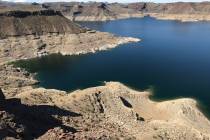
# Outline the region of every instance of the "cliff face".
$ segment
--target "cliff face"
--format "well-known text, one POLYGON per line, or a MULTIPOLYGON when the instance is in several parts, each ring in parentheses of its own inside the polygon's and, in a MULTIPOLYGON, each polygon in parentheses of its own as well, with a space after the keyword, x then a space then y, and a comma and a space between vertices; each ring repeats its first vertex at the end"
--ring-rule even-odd
POLYGON ((172 3, 145 3, 143 2, 127 4, 113 3, 104 3, 90 2, 86 3, 72 2, 59 2, 55 3, 51 3, 37 4, 38 3, 30 4, 24 4, 4 3, 0 3, 0 13, 7 11, 37 11, 49 9, 50 10, 60 11, 64 16, 71 20, 78 21, 103 21, 119 19, 134 17, 144 17, 145 15, 149 15, 156 18, 161 19, 166 19, 186 21, 210 20, 210 2, 193 3, 191 2, 186 3, 182 2, 172 3))
POLYGON ((81 21, 101 21, 119 19, 124 18, 128 18, 133 16, 137 17, 141 17, 142 15, 142 13, 133 9, 129 9, 126 5, 115 3, 116 4, 100 3, 91 2, 89 3, 45 3, 43 7, 50 9, 55 9, 60 11, 67 17, 72 20, 81 21))
POLYGON ((1 13, 0 14, 1 21, 0 22, 0 38, 3 38, 11 36, 33 35, 41 35, 49 33, 63 33, 61 34, 70 33, 76 34, 79 33, 84 32, 85 30, 81 28, 64 17, 62 15, 60 12, 51 10, 43 10, 39 11, 9 11, 1 13))
POLYGON ((144 12, 145 13, 160 13, 177 14, 206 14, 210 13, 210 2, 194 3, 190 3, 178 2, 176 3, 162 3, 164 4, 156 3, 137 3, 129 4, 128 6, 129 8, 144 12))
POLYGON ((160 4, 156 3, 139 3, 129 4, 128 7, 132 9, 134 9, 140 11, 146 15, 157 18, 157 19, 170 20, 190 21, 209 21, 210 19, 210 2, 194 3, 188 3, 179 2, 175 3, 164 3, 160 4))
POLYGON ((44 7, 50 9, 55 9, 60 11, 67 17, 72 20, 85 21, 101 21, 118 19, 134 17, 142 17, 146 15, 148 15, 161 19, 169 19, 186 21, 205 20, 210 20, 210 15, 209 17, 210 9, 210 2, 194 3, 185 3, 181 2, 173 3, 145 3, 141 2, 139 3, 124 4, 116 3, 110 3, 112 4, 104 3, 50 3, 44 4, 44 7))

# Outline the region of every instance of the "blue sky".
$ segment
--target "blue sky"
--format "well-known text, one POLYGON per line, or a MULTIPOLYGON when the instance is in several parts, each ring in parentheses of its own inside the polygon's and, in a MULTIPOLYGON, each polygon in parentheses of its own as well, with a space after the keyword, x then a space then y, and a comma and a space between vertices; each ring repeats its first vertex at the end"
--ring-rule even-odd
MULTIPOLYGON (((140 0, 142 1, 136 0, 95 0, 93 1, 102 2, 106 2, 104 1, 109 2, 119 2, 123 3, 136 2, 158 2, 162 3, 167 2, 165 3, 174 2, 180 1, 185 2, 200 2, 203 0, 140 0)), ((8 0, 6 1, 17 2, 54 2, 65 1, 69 2, 74 1, 81 1, 86 2, 91 0, 8 0)))

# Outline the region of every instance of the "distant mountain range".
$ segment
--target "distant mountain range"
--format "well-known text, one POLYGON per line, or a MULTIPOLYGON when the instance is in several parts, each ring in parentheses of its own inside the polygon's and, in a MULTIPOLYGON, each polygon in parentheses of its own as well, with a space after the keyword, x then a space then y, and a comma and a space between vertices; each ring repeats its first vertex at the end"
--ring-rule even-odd
POLYGON ((187 21, 206 20, 210 20, 209 13, 210 15, 210 2, 194 3, 185 3, 181 2, 173 3, 138 3, 123 4, 117 3, 93 3, 95 2, 89 3, 77 3, 73 2, 75 3, 47 3, 43 4, 45 8, 58 10, 61 11, 66 16, 70 19, 74 20, 83 21, 98 21, 111 20, 125 18, 136 17, 140 17, 147 16, 147 15, 161 19, 169 19, 187 21))
POLYGON ((182 2, 172 3, 142 3, 144 2, 136 3, 125 4, 115 3, 104 3, 90 2, 86 3, 80 2, 67 2, 45 3, 41 4, 35 3, 30 4, 28 3, 18 3, 4 2, 0 2, 0 12, 15 10, 24 10, 29 11, 27 10, 48 9, 60 11, 63 15, 72 20, 79 21, 103 21, 119 19, 134 17, 140 17, 149 16, 154 17, 160 19, 166 19, 186 21, 191 21, 210 20, 210 2, 193 3, 191 2, 186 3, 182 2))

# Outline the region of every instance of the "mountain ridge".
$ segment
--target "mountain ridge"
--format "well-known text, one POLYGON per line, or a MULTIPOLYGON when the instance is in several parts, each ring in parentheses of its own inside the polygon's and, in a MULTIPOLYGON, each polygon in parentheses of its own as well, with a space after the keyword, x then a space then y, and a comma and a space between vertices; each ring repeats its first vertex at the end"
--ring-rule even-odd
POLYGON ((95 2, 85 3, 80 3, 76 2, 78 3, 44 3, 48 9, 55 9, 60 11, 67 17, 72 20, 79 21, 103 21, 120 19, 124 18, 137 17, 151 16, 160 19, 164 19, 186 21, 193 21, 210 20, 210 2, 199 2, 201 3, 187 2, 165 3, 144 3, 144 2, 124 4, 118 3, 99 3, 95 2))

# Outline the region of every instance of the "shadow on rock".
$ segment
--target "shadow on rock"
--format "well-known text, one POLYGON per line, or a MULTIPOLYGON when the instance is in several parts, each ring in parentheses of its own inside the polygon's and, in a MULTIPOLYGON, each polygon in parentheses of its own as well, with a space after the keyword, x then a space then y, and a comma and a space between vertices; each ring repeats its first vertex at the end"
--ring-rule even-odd
POLYGON ((64 110, 59 108, 55 106, 43 105, 35 105, 31 106, 22 104, 21 103, 20 99, 11 99, 5 100, 2 92, 0 89, 0 113, 1 111, 0 118, 0 139, 4 138, 5 136, 22 138, 25 139, 32 139, 37 138, 47 132, 47 131, 56 127, 61 127, 64 131, 69 132, 75 133, 76 131, 77 130, 72 127, 66 126, 63 125, 62 121, 55 118, 52 116, 57 116, 61 117, 65 116, 76 117, 81 116, 80 114, 69 111, 64 110))

